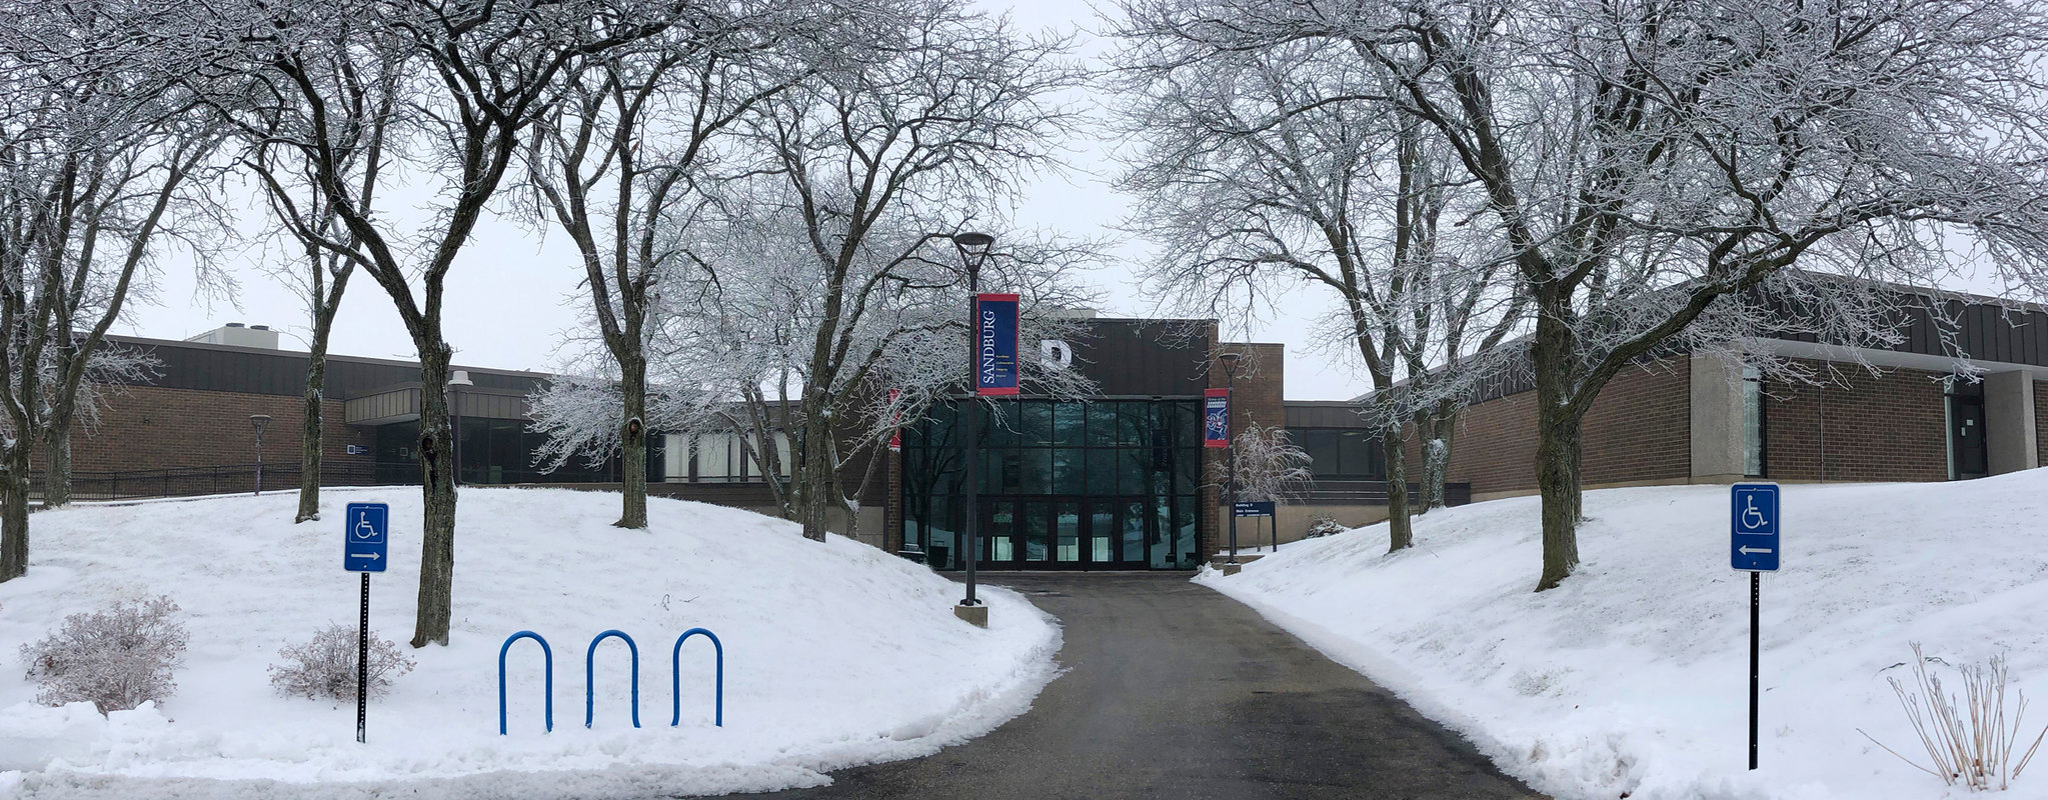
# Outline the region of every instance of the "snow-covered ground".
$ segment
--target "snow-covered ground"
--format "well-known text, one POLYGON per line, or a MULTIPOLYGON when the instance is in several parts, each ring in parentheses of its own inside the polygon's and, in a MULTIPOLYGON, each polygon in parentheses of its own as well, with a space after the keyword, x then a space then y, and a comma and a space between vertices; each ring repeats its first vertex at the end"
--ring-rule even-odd
POLYGON ((837 536, 822 544, 803 540, 794 526, 741 510, 655 499, 647 532, 616 529, 617 495, 554 490, 464 489, 459 500, 452 645, 410 650, 418 561, 419 490, 392 488, 324 492, 325 521, 292 525, 296 494, 71 509, 34 515, 31 572, 0 587, 0 798, 289 796, 624 797, 766 789, 823 783, 825 769, 925 754, 985 732, 1024 710, 1055 672, 1056 624, 1012 592, 985 588, 993 627, 983 631, 953 617, 959 587, 925 568, 837 536), (74 614, 116 599, 170 595, 182 606, 191 640, 175 693, 163 706, 101 717, 88 706, 36 707, 18 650, 74 614), (354 743, 354 705, 283 697, 270 690, 265 670, 281 647, 306 640, 317 627, 357 619, 358 578, 341 570, 341 505, 353 501, 388 502, 393 526, 390 571, 373 576, 372 631, 416 656, 418 668, 370 706, 367 747, 354 743), (724 728, 713 727, 712 655, 700 636, 683 649, 681 727, 670 727, 670 649, 680 633, 701 625, 722 638, 726 655, 724 728), (543 658, 532 642, 515 644, 509 656, 509 736, 498 736, 496 662, 503 639, 524 628, 544 635, 554 650, 554 732, 543 733, 543 658), (609 640, 597 652, 596 726, 584 729, 585 650, 594 635, 613 627, 635 637, 640 651, 640 730, 631 727, 628 649, 609 640))
MULTIPOLYGON (((2014 682, 2031 698, 2048 698, 2048 468, 1961 483, 1783 487, 1783 571, 1763 579, 1760 771, 1746 771, 1749 578, 1728 568, 1729 488, 1709 486, 1606 490, 1587 493, 1579 571, 1558 590, 1532 593, 1540 561, 1537 498, 1519 498, 1433 512, 1417 520, 1417 547, 1388 557, 1385 524, 1291 545, 1227 578, 1207 570, 1196 580, 1244 601, 1328 654, 1398 692, 1425 713, 1466 734, 1508 772, 1559 798, 1924 800, 1964 795, 1869 743, 1859 728, 1904 754, 1926 757, 1885 678, 1909 681, 1910 641, 1951 665, 2008 653, 2014 682)), ((2005 796, 2048 797, 2048 763, 2038 763, 2005 796)), ((2027 742, 2048 720, 2038 706, 2027 714, 2027 742)))

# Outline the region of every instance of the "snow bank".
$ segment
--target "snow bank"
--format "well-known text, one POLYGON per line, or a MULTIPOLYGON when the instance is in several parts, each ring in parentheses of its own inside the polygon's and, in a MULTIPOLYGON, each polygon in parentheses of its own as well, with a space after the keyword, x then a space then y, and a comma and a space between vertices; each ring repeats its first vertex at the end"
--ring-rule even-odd
MULTIPOLYGON (((1384 524, 1289 546, 1227 578, 1207 570, 1196 580, 1243 601, 1337 659, 1397 691, 1423 711, 1467 735, 1506 771, 1559 798, 1924 800, 1948 796, 1942 783, 1871 744, 1857 728, 1910 756, 1920 749, 1885 678, 1908 675, 1909 641, 1953 665, 2008 651, 2015 682, 2033 698, 2048 695, 2048 469, 1959 483, 1783 487, 1784 570, 1763 580, 1760 771, 1747 772, 1748 577, 1728 569, 1728 488, 1709 486, 1589 491, 1579 543, 1584 564, 1563 587, 1533 594, 1540 563, 1538 499, 1518 498, 1438 511, 1417 519, 1417 547, 1389 557, 1384 524)), ((2009 796, 2048 797, 2048 762, 2016 781, 2009 796)), ((2048 723, 2048 713, 2031 710, 2027 739, 2048 723)))
POLYGON ((367 746, 354 743, 354 707, 273 694, 264 671, 281 647, 306 640, 320 625, 357 619, 358 578, 340 570, 341 505, 354 500, 391 503, 394 541, 389 572, 373 576, 372 630, 403 645, 411 634, 418 574, 418 489, 390 488, 324 492, 325 521, 294 525, 295 493, 143 505, 80 507, 34 515, 31 571, 0 587, 0 797, 371 796, 414 791, 436 797, 625 797, 770 789, 827 782, 823 770, 925 754, 981 734, 1023 711, 1052 675, 1060 636, 1054 622, 1011 591, 985 589, 993 627, 983 631, 953 617, 959 587, 925 568, 835 535, 823 544, 803 540, 793 525, 739 510, 653 498, 647 532, 616 529, 617 495, 556 490, 464 489, 459 503, 452 645, 413 651, 419 667, 370 706, 367 746), (18 648, 47 634, 65 616, 118 599, 169 594, 182 606, 191 641, 176 693, 162 704, 100 718, 89 706, 36 707, 18 648), (713 728, 713 656, 701 636, 684 647, 681 726, 671 728, 670 649, 680 633, 698 625, 715 631, 726 650, 725 726, 713 728), (543 658, 532 642, 517 643, 508 657, 509 736, 498 736, 496 662, 503 639, 524 628, 545 635, 554 651, 554 732, 543 734, 543 658), (630 661, 624 644, 608 640, 597 653, 595 726, 584 729, 585 650, 594 635, 614 627, 632 635, 640 648, 640 730, 630 726, 630 661))

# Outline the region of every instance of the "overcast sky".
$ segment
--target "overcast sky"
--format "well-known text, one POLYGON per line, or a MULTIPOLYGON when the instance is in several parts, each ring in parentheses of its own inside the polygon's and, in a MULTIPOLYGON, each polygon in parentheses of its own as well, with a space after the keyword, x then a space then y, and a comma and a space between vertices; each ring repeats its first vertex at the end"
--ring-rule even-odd
MULTIPOLYGON (((456 350, 457 365, 549 371, 560 364, 562 337, 579 322, 578 268, 567 240, 559 235, 544 237, 509 219, 488 219, 462 253, 447 279, 446 336, 456 350)), ((284 348, 304 350, 309 325, 300 299, 258 268, 261 251, 250 251, 229 264, 239 285, 232 299, 196 297, 188 265, 166 264, 155 302, 133 304, 116 332, 153 338, 182 339, 231 322, 268 325, 283 332, 284 348)), ((1130 212, 1130 200, 1107 185, 1115 170, 1099 141, 1074 142, 1072 175, 1041 181, 1031 188, 1017 210, 1015 224, 1027 228, 1042 228, 1088 238, 1124 238, 1113 226, 1130 212)), ((1345 360, 1312 350, 1307 318, 1279 318, 1255 322, 1248 331, 1227 325, 1224 338, 1287 343, 1286 392, 1289 399, 1342 399, 1360 394, 1366 381, 1345 360)), ((353 278, 337 321, 330 353, 413 360, 415 352, 387 296, 364 274, 353 278)), ((1136 278, 1149 249, 1134 240, 1118 247, 1115 259, 1092 276, 1105 297, 1098 311, 1111 316, 1151 316, 1156 309, 1141 293, 1136 278)), ((1104 46, 1089 33, 1101 27, 1083 0, 1040 0, 1015 4, 989 1, 989 9, 1008 8, 1022 28, 1081 31, 1084 55, 1093 58, 1104 46)), ((1312 316, 1326 309, 1322 299, 1310 296, 1294 308, 1312 316)))

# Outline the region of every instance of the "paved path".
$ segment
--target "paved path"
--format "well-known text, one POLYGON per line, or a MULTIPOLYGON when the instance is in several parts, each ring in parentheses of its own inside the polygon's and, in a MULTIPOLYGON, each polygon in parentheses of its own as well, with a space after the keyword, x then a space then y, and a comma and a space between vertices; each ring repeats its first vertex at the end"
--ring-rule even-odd
POLYGON ((1094 800, 1098 798, 1343 798, 1347 800, 1541 798, 1498 771, 1465 740, 1421 716, 1385 690, 1325 657, 1234 600, 1188 582, 1185 574, 1009 574, 986 575, 986 582, 1016 588, 1063 622, 1065 644, 1058 658, 1069 671, 1046 687, 1029 712, 979 739, 925 758, 837 771, 832 786, 760 796, 795 800, 855 798, 955 798, 981 800, 1094 800))

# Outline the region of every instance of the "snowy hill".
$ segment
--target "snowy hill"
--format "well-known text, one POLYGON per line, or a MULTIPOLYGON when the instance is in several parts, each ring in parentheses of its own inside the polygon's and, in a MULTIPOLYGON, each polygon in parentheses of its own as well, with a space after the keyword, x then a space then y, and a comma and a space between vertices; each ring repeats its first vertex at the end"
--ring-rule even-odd
POLYGON ((1059 632, 1051 620, 1009 591, 987 589, 993 628, 980 630, 953 617, 959 586, 909 562, 836 536, 823 544, 803 540, 793 525, 743 511, 654 498, 649 531, 616 530, 617 495, 556 490, 464 489, 459 500, 452 645, 410 650, 418 561, 419 491, 409 487, 323 493, 326 521, 292 525, 296 494, 67 509, 34 515, 30 574, 0 586, 0 796, 360 796, 419 788, 432 796, 537 797, 666 795, 817 784, 827 768, 924 754, 984 732, 1023 710, 1053 674, 1059 632), (176 692, 162 707, 99 717, 88 705, 51 709, 34 705, 18 648, 44 636, 66 616, 114 600, 168 594, 183 607, 191 640, 176 692), (354 501, 388 502, 393 526, 390 571, 373 577, 372 631, 416 656, 419 667, 369 707, 368 746, 354 743, 354 708, 274 694, 264 673, 281 646, 305 641, 317 627, 357 619, 358 577, 341 571, 341 505, 354 501), (679 633, 700 625, 722 638, 727 660, 724 728, 712 726, 712 655, 700 637, 682 653, 682 726, 670 728, 669 651, 679 633), (496 659, 505 637, 526 628, 547 637, 555 655, 554 732, 543 734, 540 648, 522 641, 509 654, 509 736, 498 737, 496 659), (640 649, 640 729, 631 728, 628 655, 622 643, 606 642, 597 653, 596 723, 584 729, 584 655, 592 636, 614 627, 632 635, 640 649))
MULTIPOLYGON (((1783 489, 1784 568, 1763 580, 1760 771, 1747 772, 1748 578, 1729 569, 1729 488, 1722 486, 1621 489, 1587 493, 1579 571, 1558 590, 1533 594, 1540 558, 1537 498, 1517 498, 1433 512, 1417 520, 1417 547, 1388 557, 1384 524, 1287 547, 1228 578, 1206 571, 1197 580, 1250 604, 1325 652, 1398 692, 1424 712, 1465 733, 1507 771, 1560 798, 1917 800, 1964 795, 1869 743, 1857 728, 1909 756, 1926 757, 1885 678, 1911 679, 1909 641, 1949 664, 1979 662, 2005 650, 2016 686, 2032 698, 2048 698, 2048 468, 1982 480, 1942 484, 1787 486, 1783 489)), ((2005 796, 2048 797, 2048 764, 2035 764, 2005 796)), ((2028 743, 2048 720, 2037 707, 2026 716, 2028 743)))

